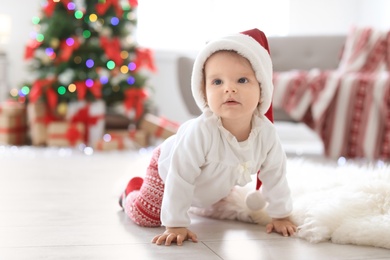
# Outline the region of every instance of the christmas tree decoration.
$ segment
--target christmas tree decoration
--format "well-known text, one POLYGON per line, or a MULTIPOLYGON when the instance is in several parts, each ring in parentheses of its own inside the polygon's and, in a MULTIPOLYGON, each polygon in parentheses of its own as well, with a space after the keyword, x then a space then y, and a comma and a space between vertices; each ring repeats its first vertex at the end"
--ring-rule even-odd
POLYGON ((137 0, 48 0, 43 2, 40 14, 32 19, 34 31, 26 45, 24 57, 29 66, 33 80, 29 82, 25 82, 19 91, 11 91, 11 96, 20 101, 30 103, 42 102, 47 105, 48 111, 54 115, 63 118, 65 109, 67 103, 78 101, 94 102, 102 99, 107 107, 114 107, 122 104, 133 122, 137 123, 148 110, 150 104, 148 93, 151 87, 147 85, 147 78, 142 70, 156 71, 152 50, 137 46, 134 35, 137 21, 136 16, 137 0))

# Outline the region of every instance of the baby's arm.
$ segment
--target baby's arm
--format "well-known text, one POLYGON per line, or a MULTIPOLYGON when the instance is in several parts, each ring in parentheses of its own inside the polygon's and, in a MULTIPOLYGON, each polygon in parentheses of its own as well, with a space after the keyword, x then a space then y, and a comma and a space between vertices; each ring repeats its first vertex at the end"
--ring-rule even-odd
POLYGON ((178 246, 179 245, 183 245, 183 241, 190 239, 194 242, 198 242, 197 237, 197 235, 188 229, 183 227, 184 228, 178 227, 179 228, 171 227, 167 227, 164 233, 155 236, 152 240, 152 242, 157 244, 158 245, 162 245, 165 240, 165 245, 169 246, 172 242, 176 242, 178 246))
POLYGON ((266 232, 268 233, 272 233, 270 232, 274 231, 285 236, 293 236, 295 233, 297 229, 296 225, 292 222, 290 220, 287 216, 286 218, 279 218, 281 219, 273 218, 272 220, 266 227, 266 232))

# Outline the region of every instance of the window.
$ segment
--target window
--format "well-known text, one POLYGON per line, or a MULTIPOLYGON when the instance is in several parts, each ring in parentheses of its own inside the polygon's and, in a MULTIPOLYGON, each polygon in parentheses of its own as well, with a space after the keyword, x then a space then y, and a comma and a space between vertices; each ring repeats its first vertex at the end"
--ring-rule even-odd
POLYGON ((240 0, 236 1, 230 0, 158 0, 140 0, 137 12, 138 25, 137 26, 137 41, 140 45, 157 49, 184 50, 196 50, 208 40, 219 34, 234 33, 257 27, 265 32, 267 36, 286 35, 289 29, 289 0, 240 0))

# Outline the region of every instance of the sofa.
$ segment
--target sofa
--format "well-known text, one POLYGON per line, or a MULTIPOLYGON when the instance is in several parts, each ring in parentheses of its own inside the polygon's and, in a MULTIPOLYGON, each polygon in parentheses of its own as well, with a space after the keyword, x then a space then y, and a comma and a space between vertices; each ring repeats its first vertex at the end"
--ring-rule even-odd
MULTIPOLYGON (((273 107, 275 120, 285 120, 305 123, 316 132, 323 142, 325 155, 331 158, 362 158, 372 160, 390 160, 390 32, 380 31, 373 28, 353 28, 347 35, 324 35, 273 37, 268 37, 274 73, 274 88, 273 107)), ((178 75, 181 95, 190 113, 195 116, 200 113, 191 95, 190 86, 191 70, 194 59, 189 57, 180 57, 177 62, 178 75)))
MULTIPOLYGON (((277 37, 269 37, 269 42, 274 72, 277 73, 295 70, 302 70, 307 71, 315 68, 322 70, 336 70, 339 64, 341 53, 346 40, 346 35, 311 35, 309 36, 299 36, 277 37)), ((280 121, 295 121, 292 117, 287 114, 284 110, 278 107, 274 107, 274 119, 280 121)))

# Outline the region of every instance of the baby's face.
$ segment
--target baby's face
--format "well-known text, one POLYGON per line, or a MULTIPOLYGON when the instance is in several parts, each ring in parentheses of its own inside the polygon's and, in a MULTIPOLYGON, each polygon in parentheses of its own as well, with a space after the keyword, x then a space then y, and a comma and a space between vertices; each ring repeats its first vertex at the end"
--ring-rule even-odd
POLYGON ((238 119, 246 117, 250 120, 260 101, 260 85, 257 79, 250 63, 247 59, 234 52, 228 51, 220 51, 210 56, 206 62, 204 67, 205 87, 206 101, 208 106, 215 114, 223 119, 238 119))

